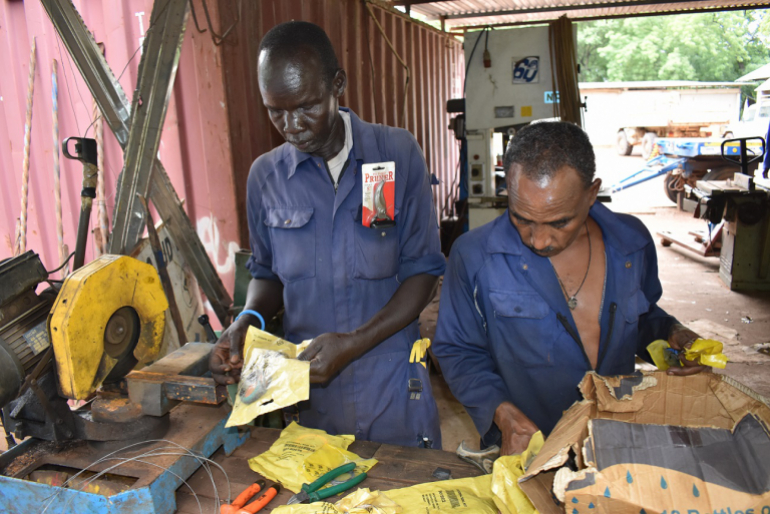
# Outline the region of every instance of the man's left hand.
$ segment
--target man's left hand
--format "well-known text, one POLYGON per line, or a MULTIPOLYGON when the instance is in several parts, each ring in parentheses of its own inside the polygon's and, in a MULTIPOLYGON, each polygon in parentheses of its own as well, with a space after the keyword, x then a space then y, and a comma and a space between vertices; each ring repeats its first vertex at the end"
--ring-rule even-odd
POLYGON ((701 337, 699 335, 681 324, 675 324, 670 331, 668 340, 670 347, 681 352, 680 357, 683 367, 670 367, 667 372, 669 375, 686 376, 693 375, 705 371, 710 371, 711 367, 701 365, 693 360, 687 360, 684 354, 684 350, 691 347, 693 342, 701 337))
POLYGON ((310 362, 310 383, 326 383, 350 362, 358 356, 361 346, 356 337, 349 333, 325 333, 313 339, 309 346, 298 356, 299 360, 310 362))

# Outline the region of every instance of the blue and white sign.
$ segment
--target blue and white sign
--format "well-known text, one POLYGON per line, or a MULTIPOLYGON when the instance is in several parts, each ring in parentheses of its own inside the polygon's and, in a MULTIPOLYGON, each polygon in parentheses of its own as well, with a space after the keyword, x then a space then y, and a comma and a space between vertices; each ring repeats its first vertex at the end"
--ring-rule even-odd
POLYGON ((546 104, 550 104, 559 103, 560 101, 559 96, 559 92, 557 91, 548 91, 544 92, 544 103, 546 104))
POLYGON ((530 57, 518 58, 514 58, 512 62, 513 68, 513 84, 528 84, 539 83, 539 64, 540 60, 538 56, 528 56, 530 57))

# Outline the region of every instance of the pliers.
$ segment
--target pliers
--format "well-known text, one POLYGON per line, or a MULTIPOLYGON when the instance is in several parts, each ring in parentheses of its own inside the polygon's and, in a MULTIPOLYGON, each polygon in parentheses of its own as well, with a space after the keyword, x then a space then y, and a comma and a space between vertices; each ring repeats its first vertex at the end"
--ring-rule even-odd
POLYGON ((265 487, 265 481, 259 480, 243 491, 231 504, 221 505, 220 510, 220 514, 254 514, 260 510, 276 496, 280 492, 281 486, 277 484, 272 485, 252 503, 245 505, 247 501, 260 492, 265 487))
POLYGON ((310 503, 319 501, 328 497, 334 496, 355 486, 368 477, 365 472, 353 477, 345 482, 320 490, 319 489, 337 477, 343 474, 352 472, 356 466, 356 462, 350 462, 326 473, 310 484, 303 484, 300 492, 291 497, 287 504, 288 505, 300 503, 310 503))

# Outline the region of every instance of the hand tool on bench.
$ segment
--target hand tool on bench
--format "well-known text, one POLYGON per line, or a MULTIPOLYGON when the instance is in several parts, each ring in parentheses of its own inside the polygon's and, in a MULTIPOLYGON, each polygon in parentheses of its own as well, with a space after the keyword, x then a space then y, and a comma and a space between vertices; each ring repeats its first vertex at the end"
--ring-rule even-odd
POLYGON ((302 503, 312 503, 336 495, 357 485, 367 478, 367 474, 365 472, 353 477, 345 482, 323 489, 322 487, 337 477, 346 473, 352 473, 356 466, 356 462, 351 462, 326 473, 310 484, 302 484, 302 491, 292 496, 287 505, 302 503))
POLYGON ((265 506, 280 492, 281 486, 278 484, 273 484, 253 502, 246 505, 246 502, 257 494, 264 488, 265 484, 264 480, 259 480, 246 489, 230 504, 220 506, 220 514, 254 514, 260 510, 265 506))

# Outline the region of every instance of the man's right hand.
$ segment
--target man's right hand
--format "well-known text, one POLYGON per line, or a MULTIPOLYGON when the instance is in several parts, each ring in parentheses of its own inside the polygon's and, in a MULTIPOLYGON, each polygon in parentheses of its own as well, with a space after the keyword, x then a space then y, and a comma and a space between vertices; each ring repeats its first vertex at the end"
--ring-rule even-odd
POLYGON ((213 377, 216 382, 224 385, 233 384, 239 381, 240 377, 240 373, 243 365, 242 352, 246 334, 250 325, 250 316, 245 316, 231 324, 221 335, 210 355, 209 360, 209 366, 213 377))
POLYGON ((510 402, 503 402, 497 407, 494 417, 494 422, 498 427, 502 434, 501 451, 500 456, 519 454, 527 449, 530 439, 539 429, 528 417, 510 402))

